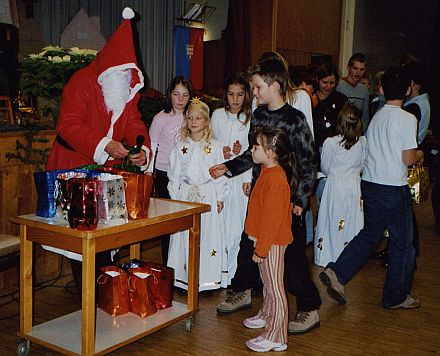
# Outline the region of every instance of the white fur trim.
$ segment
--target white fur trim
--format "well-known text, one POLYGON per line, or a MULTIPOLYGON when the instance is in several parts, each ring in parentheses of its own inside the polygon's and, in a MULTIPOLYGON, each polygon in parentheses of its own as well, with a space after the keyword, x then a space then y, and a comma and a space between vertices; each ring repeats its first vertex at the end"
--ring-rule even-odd
POLYGON ((146 154, 146 161, 145 165, 141 166, 140 167, 142 172, 152 173, 153 171, 153 164, 152 164, 154 156, 151 160, 149 158, 150 150, 149 148, 143 145, 142 148, 142 149, 146 154))
POLYGON ((134 12, 130 7, 126 7, 123 11, 122 15, 123 17, 123 19, 130 19, 134 18, 134 12))
POLYGON ((105 152, 105 148, 107 145, 111 140, 112 139, 108 137, 104 137, 97 146, 95 150, 94 157, 94 161, 98 164, 104 164, 107 160, 109 157, 109 153, 105 152))

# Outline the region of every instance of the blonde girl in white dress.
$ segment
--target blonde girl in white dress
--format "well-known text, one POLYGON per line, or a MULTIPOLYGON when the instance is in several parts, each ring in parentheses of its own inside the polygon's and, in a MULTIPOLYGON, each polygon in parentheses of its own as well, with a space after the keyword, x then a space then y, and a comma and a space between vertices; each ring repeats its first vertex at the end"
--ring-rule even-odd
MULTIPOLYGON (((197 98, 190 102, 181 133, 181 138, 170 154, 170 167, 168 171, 168 189, 171 199, 203 203, 211 205, 211 211, 201 215, 200 248, 199 291, 212 290, 227 286, 227 273, 222 272, 223 255, 225 251, 223 209, 225 198, 229 192, 229 183, 226 177, 216 180, 211 177, 208 170, 211 166, 223 162, 223 145, 212 137, 208 106, 197 98)), ((187 269, 188 265, 188 230, 171 235, 168 259, 168 266, 175 269, 175 286, 187 291, 188 277, 187 269)))

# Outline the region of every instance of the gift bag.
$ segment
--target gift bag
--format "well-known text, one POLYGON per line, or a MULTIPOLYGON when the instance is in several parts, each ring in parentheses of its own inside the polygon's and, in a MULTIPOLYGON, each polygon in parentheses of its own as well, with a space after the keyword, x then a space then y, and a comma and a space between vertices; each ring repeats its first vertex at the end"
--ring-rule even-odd
POLYGON ((139 316, 144 317, 154 314, 157 310, 153 294, 152 283, 153 285, 153 276, 149 273, 147 269, 141 267, 129 269, 128 277, 129 297, 129 311, 139 316))
POLYGON ((66 193, 68 197, 68 220, 71 228, 75 228, 79 230, 92 230, 96 229, 98 220, 98 205, 97 201, 98 185, 98 178, 72 178, 66 181, 66 193))
POLYGON ((128 280, 126 272, 115 266, 109 266, 100 268, 100 273, 97 279, 98 289, 99 287, 98 307, 109 314, 113 316, 123 315, 128 313, 129 309, 128 280))
POLYGON ((106 224, 110 224, 110 222, 119 223, 124 223, 128 222, 128 216, 125 197, 124 181, 122 176, 105 173, 101 173, 98 178, 99 179, 98 200, 98 221, 106 224))
POLYGON ((54 170, 52 171, 34 172, 34 179, 37 195, 37 204, 36 215, 47 218, 55 217, 56 213, 56 197, 55 197, 57 181, 57 177, 58 173, 63 171, 54 170))
POLYGON ((408 169, 408 174, 407 181, 410 188, 411 196, 413 200, 417 203, 419 203, 427 199, 429 191, 429 178, 428 169, 421 164, 416 164, 408 169))
POLYGON ((52 171, 56 172, 55 177, 56 182, 55 193, 54 192, 56 203, 56 216, 68 220, 68 212, 70 205, 71 196, 71 192, 68 192, 66 187, 68 179, 77 178, 91 178, 95 177, 100 174, 97 172, 81 169, 74 169, 76 170, 52 171))
MULTIPOLYGON (((66 179, 74 177, 84 177, 93 176, 93 173, 83 170, 69 170, 64 169, 60 170, 54 170, 50 171, 34 172, 34 179, 37 195, 37 204, 36 215, 47 218, 55 217, 57 214, 57 207, 58 203, 57 199, 59 192, 59 186, 57 180, 58 176, 62 176, 66 179)), ((63 216, 60 212, 59 217, 63 216)))
POLYGON ((146 262, 141 265, 149 272, 153 275, 153 280, 152 289, 157 309, 164 309, 172 306, 173 293, 174 285, 174 269, 157 263, 151 262, 146 262))
POLYGON ((153 180, 152 175, 138 174, 120 170, 118 173, 123 177, 125 184, 125 196, 129 219, 142 219, 148 217, 148 212, 149 202, 153 184, 153 180))

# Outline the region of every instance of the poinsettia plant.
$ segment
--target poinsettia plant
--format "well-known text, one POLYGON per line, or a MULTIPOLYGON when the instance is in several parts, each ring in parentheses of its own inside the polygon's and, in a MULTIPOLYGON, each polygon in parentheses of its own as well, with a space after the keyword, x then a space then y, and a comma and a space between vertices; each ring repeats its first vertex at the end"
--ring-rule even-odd
POLYGON ((57 46, 48 46, 43 48, 41 53, 35 54, 31 54, 22 61, 20 65, 22 74, 21 79, 21 88, 23 92, 37 100, 39 108, 45 112, 50 111, 55 119, 57 115, 61 98, 62 91, 65 85, 72 75, 79 69, 90 63, 96 57, 97 51, 89 49, 82 49, 75 47, 67 49, 57 46))

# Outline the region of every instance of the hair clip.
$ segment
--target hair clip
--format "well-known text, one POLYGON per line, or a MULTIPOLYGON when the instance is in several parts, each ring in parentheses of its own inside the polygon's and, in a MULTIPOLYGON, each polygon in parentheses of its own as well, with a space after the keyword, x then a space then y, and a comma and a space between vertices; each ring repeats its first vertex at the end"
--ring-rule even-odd
POLYGON ((272 147, 275 147, 277 142, 277 138, 275 135, 272 140, 272 147))

